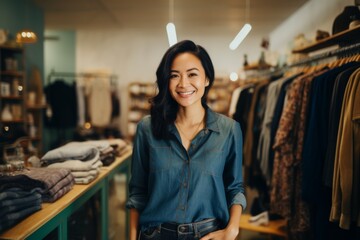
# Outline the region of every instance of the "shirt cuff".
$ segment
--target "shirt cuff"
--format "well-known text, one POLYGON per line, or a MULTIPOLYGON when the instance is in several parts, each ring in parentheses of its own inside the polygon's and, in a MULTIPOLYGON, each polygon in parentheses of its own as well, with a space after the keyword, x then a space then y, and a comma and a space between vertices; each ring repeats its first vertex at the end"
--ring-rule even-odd
POLYGON ((247 202, 244 194, 240 192, 236 194, 233 198, 229 206, 229 208, 233 205, 240 205, 242 206, 242 210, 244 211, 247 205, 247 202))

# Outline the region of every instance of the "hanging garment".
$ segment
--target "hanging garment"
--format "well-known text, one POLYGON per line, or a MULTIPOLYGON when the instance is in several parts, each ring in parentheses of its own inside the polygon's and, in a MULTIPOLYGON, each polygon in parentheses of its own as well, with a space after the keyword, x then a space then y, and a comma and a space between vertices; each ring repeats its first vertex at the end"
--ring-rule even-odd
POLYGON ((359 161, 360 157, 359 148, 360 131, 359 130, 360 108, 360 83, 360 69, 357 69, 351 76, 345 90, 342 108, 337 141, 334 168, 333 184, 332 205, 330 216, 330 221, 340 221, 339 226, 345 229, 349 229, 352 220, 357 220, 357 226, 360 226, 359 209, 359 202, 354 202, 358 197, 359 181, 358 177, 360 173, 359 166, 359 161))
POLYGON ((109 79, 99 79, 101 78, 92 80, 89 98, 89 103, 90 117, 92 125, 98 127, 104 127, 109 125, 110 123, 112 111, 112 104, 111 97, 110 84, 109 79))
POLYGON ((275 154, 274 159, 273 173, 271 195, 271 210, 287 219, 290 230, 290 235, 295 237, 304 234, 310 230, 309 207, 301 198, 301 187, 302 175, 300 166, 302 153, 304 136, 307 113, 311 83, 314 77, 321 75, 324 71, 313 74, 309 74, 296 78, 291 84, 286 96, 287 98, 276 135, 274 146, 273 145, 275 154))
POLYGON ((242 89, 239 94, 240 94, 237 102, 236 105, 235 113, 233 114, 232 118, 238 122, 239 122, 242 130, 243 139, 245 138, 247 130, 247 121, 250 109, 251 101, 254 91, 255 85, 251 84, 242 88, 242 89))
POLYGON ((44 122, 47 126, 57 128, 76 127, 77 121, 77 115, 76 92, 75 85, 70 85, 66 83, 63 80, 59 79, 45 87, 45 91, 47 102, 51 108, 52 115, 47 115, 44 122))
POLYGON ((353 72, 360 67, 360 63, 357 63, 355 67, 350 67, 346 70, 339 74, 335 81, 334 86, 334 90, 333 90, 329 113, 329 134, 327 146, 326 157, 324 162, 323 179, 325 186, 332 188, 333 178, 334 165, 334 161, 336 146, 341 110, 345 89, 349 79, 353 72))
POLYGON ((282 86, 289 78, 283 78, 273 82, 269 84, 267 95, 265 110, 264 117, 259 138, 259 143, 257 149, 257 158, 260 162, 261 171, 265 178, 268 186, 270 186, 271 179, 272 173, 272 167, 269 166, 269 157, 271 130, 271 124, 274 114, 276 103, 282 86))
POLYGON ((321 192, 322 186, 323 163, 326 156, 327 146, 327 139, 329 139, 329 116, 331 99, 335 80, 340 73, 354 65, 352 62, 330 70, 314 79, 310 95, 311 99, 309 108, 309 112, 307 120, 308 122, 304 144, 302 159, 302 169, 303 173, 302 190, 302 196, 305 201, 312 203, 318 203, 321 192))

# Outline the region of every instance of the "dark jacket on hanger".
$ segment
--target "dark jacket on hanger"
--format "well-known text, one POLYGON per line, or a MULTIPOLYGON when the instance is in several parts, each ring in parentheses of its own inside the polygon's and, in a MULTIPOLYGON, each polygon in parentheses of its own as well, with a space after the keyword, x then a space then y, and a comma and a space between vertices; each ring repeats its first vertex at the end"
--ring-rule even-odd
POLYGON ((63 80, 59 79, 49 84, 45 89, 45 91, 47 102, 51 107, 52 115, 45 118, 45 124, 50 127, 60 128, 69 127, 76 127, 77 121, 77 110, 76 91, 75 84, 70 85, 66 83, 63 80))

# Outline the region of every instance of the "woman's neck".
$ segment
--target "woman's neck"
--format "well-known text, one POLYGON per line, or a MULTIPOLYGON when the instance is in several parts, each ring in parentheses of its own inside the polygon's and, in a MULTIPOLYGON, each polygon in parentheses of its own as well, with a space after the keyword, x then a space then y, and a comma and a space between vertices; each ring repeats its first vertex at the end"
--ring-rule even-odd
POLYGON ((196 124, 197 124, 202 121, 204 121, 205 115, 205 108, 201 106, 202 107, 180 107, 178 112, 177 115, 176 122, 179 124, 189 126, 196 124))

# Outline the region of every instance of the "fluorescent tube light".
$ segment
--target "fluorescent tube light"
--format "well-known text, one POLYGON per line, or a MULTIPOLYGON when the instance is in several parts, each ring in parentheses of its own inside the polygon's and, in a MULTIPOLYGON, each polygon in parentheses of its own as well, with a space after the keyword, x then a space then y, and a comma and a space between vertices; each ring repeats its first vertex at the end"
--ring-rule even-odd
POLYGON ((168 23, 166 27, 168 38, 169 45, 171 46, 177 43, 176 29, 174 24, 170 22, 171 23, 168 23))
POLYGON ((251 30, 252 28, 250 24, 246 23, 236 36, 232 42, 230 43, 229 47, 231 50, 235 50, 245 38, 251 30))

